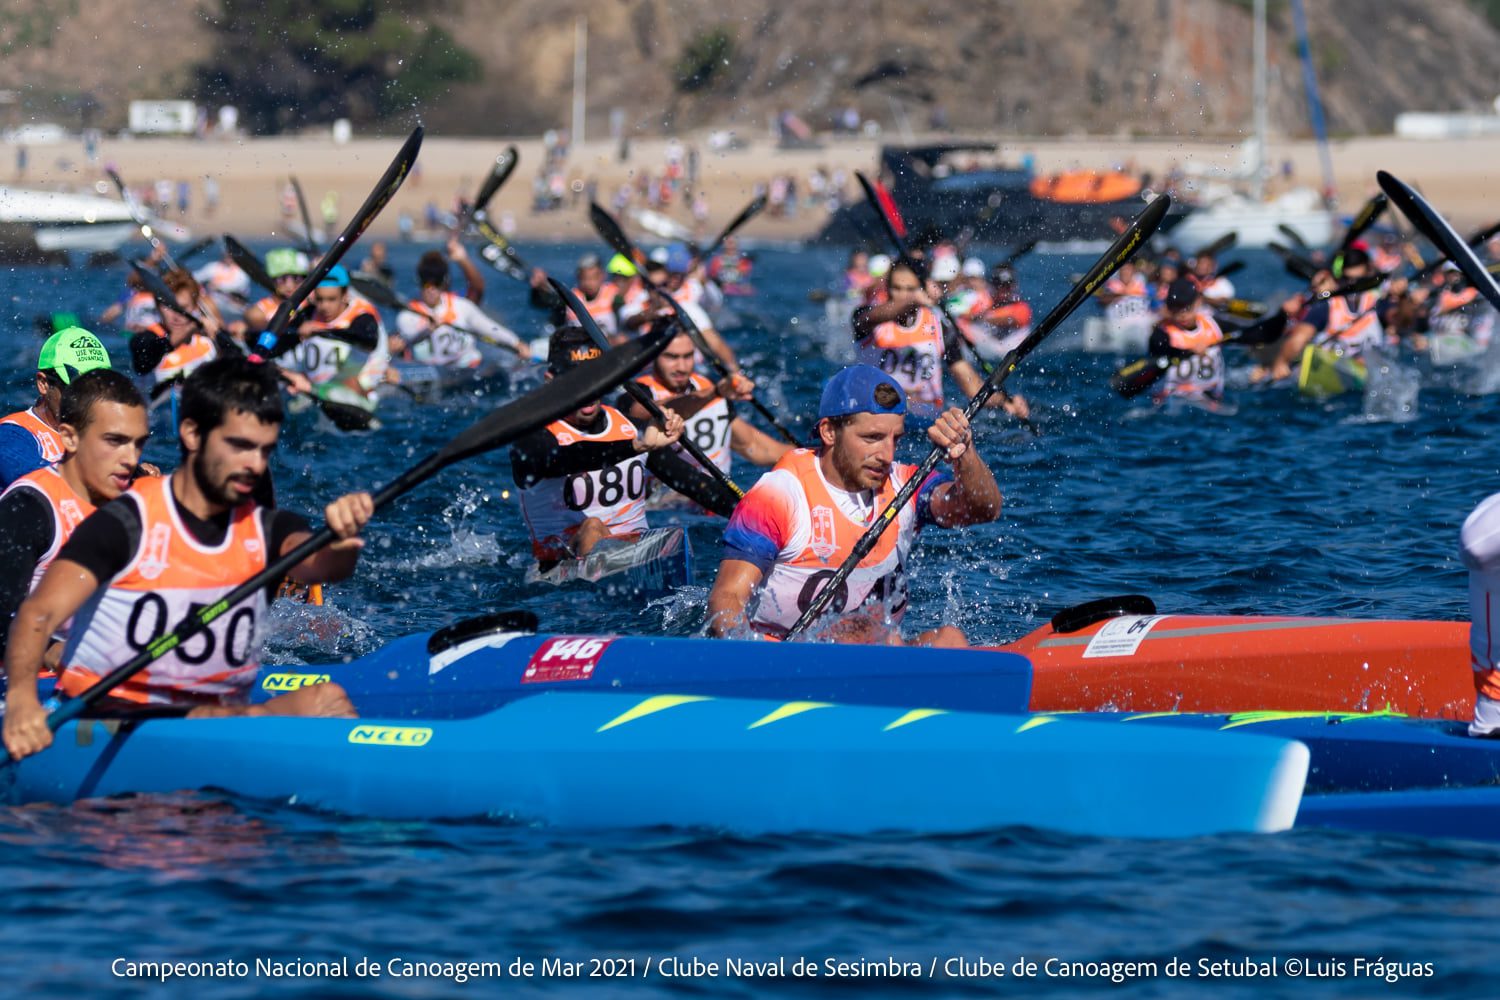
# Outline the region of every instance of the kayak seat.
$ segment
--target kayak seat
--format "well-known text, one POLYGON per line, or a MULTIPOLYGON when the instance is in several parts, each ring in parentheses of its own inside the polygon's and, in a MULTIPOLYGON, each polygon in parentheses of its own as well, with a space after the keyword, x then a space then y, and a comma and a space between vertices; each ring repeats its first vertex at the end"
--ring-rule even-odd
POLYGON ((1148 596, 1134 594, 1112 596, 1093 600, 1064 609, 1056 613, 1051 620, 1053 631, 1058 634, 1072 633, 1100 621, 1129 614, 1149 615, 1158 612, 1154 601, 1148 596))
POLYGON ((509 610, 462 620, 434 631, 428 639, 426 649, 431 656, 481 636, 501 632, 517 632, 536 633, 540 621, 534 613, 522 610, 509 610))

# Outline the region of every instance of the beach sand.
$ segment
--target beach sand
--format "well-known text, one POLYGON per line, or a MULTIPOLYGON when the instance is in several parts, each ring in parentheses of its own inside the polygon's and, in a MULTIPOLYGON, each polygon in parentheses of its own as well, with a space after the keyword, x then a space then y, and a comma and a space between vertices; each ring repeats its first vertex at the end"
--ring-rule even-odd
MULTIPOLYGON (((243 238, 274 236, 284 231, 280 200, 288 176, 295 173, 306 193, 314 219, 321 224, 320 201, 328 191, 337 195, 339 230, 364 199, 400 145, 401 137, 357 138, 341 145, 327 135, 247 139, 107 138, 100 145, 96 164, 89 164, 78 141, 29 147, 26 186, 83 188, 101 179, 103 166, 112 165, 135 188, 159 179, 191 181, 191 204, 186 216, 168 213, 202 236, 227 231, 243 238), (221 191, 216 212, 207 213, 201 183, 205 176, 215 177, 221 191)), ((448 212, 457 193, 471 195, 495 158, 512 141, 520 149, 520 167, 491 205, 491 218, 514 215, 516 240, 594 240, 582 203, 546 213, 531 212, 532 182, 544 155, 541 139, 476 139, 427 136, 418 167, 371 231, 386 239, 397 234, 399 212, 410 212, 422 237, 423 208, 429 201, 448 212)), ((1375 137, 1336 142, 1331 151, 1343 210, 1350 213, 1376 189, 1374 171, 1383 168, 1416 185, 1461 228, 1490 223, 1500 214, 1500 199, 1494 196, 1500 138, 1430 141, 1375 137)), ((880 145, 895 138, 828 137, 820 150, 778 150, 769 139, 752 139, 748 148, 720 153, 707 151, 704 135, 682 137, 700 150, 701 185, 709 206, 708 222, 699 228, 712 235, 750 200, 756 187, 778 174, 792 174, 805 195, 807 175, 816 168, 846 171, 853 192, 853 170, 875 171, 880 145)), ((1124 165, 1160 176, 1172 166, 1235 170, 1240 160, 1240 149, 1228 142, 1090 139, 1059 140, 998 137, 1000 158, 1013 163, 1029 153, 1039 172, 1124 165)), ((665 162, 666 140, 633 141, 629 161, 621 163, 611 142, 588 142, 567 160, 566 176, 597 180, 598 200, 607 206, 614 191, 644 170, 659 177, 665 162)), ((813 236, 827 216, 823 208, 803 208, 793 217, 759 216, 741 231, 752 239, 796 240, 813 236)), ((1312 142, 1270 142, 1267 161, 1277 169, 1290 160, 1295 183, 1321 187, 1318 151, 1312 142)), ((673 204, 664 213, 685 226, 693 224, 687 205, 673 204)), ((9 162, 0 158, 0 180, 16 180, 14 151, 9 162)), ((917 136, 917 141, 952 141, 952 136, 917 136)))

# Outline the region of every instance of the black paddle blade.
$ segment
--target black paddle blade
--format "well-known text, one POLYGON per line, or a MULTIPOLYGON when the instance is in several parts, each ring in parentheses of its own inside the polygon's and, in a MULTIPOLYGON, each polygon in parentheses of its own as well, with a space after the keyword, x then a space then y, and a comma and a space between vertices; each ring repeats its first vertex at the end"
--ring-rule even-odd
POLYGON ((415 161, 420 150, 424 129, 419 125, 412 132, 399 151, 374 189, 346 228, 323 255, 293 294, 280 304, 268 328, 273 335, 278 336, 283 333, 293 312, 347 252, 399 190, 415 161))
POLYGON ((743 225, 762 211, 767 203, 767 196, 761 194, 755 198, 730 221, 715 240, 707 249, 699 251, 695 249, 695 255, 702 259, 706 259, 713 256, 729 237, 733 235, 743 225))
POLYGON ((476 195, 471 212, 477 214, 486 211, 489 202, 498 191, 506 182, 519 164, 519 152, 516 146, 510 145, 496 160, 495 164, 485 182, 476 195))
POLYGON ((1362 207, 1360 212, 1354 217, 1340 244, 1340 249, 1347 249, 1369 229, 1387 208, 1389 200, 1385 194, 1377 193, 1362 207))
POLYGON ((1164 374, 1168 366, 1166 358, 1145 358, 1132 363, 1121 369, 1110 378, 1110 386, 1122 397, 1128 399, 1136 397, 1159 381, 1164 374))
POLYGON ((251 279, 255 283, 266 290, 274 292, 275 284, 259 258, 231 235, 224 235, 224 241, 231 258, 251 279))
POLYGON ((1447 221, 1428 204, 1425 199, 1410 187, 1386 171, 1379 171, 1376 176, 1380 186, 1401 213, 1408 218, 1418 230, 1452 260, 1469 281, 1491 304, 1500 310, 1500 287, 1478 259, 1471 248, 1452 228, 1447 221))
POLYGON ((381 281, 369 278, 351 276, 350 282, 352 288, 376 304, 398 311, 406 310, 409 306, 392 289, 381 281))
POLYGON ((1199 254, 1207 254, 1215 257, 1237 244, 1238 235, 1237 231, 1229 231, 1200 249, 1199 254))
POLYGON ((1310 280, 1320 269, 1317 264, 1298 254, 1281 244, 1274 242, 1269 242, 1266 247, 1280 258, 1286 271, 1293 276, 1305 280, 1310 280))
POLYGON ((520 435, 558 419, 618 387, 657 357, 675 335, 675 331, 665 329, 608 350, 603 356, 570 369, 502 407, 459 434, 436 455, 442 466, 510 442, 520 435))
POLYGON ((217 237, 204 237, 190 244, 181 252, 177 256, 178 262, 181 263, 186 261, 197 255, 217 241, 217 237))
POLYGON ((1228 263, 1218 270, 1217 277, 1227 277, 1233 274, 1237 273, 1245 267, 1245 262, 1241 260, 1237 260, 1228 263))
POLYGON ((590 221, 601 238, 616 252, 634 261, 641 270, 642 281, 646 281, 643 268, 644 258, 626 235, 615 218, 595 202, 591 202, 589 211, 590 221))
POLYGON ((174 312, 201 326, 201 321, 179 305, 175 294, 158 273, 142 266, 138 261, 130 261, 130 266, 147 291, 152 295, 162 309, 174 312))
POLYGON ((1015 264, 1019 259, 1032 251, 1040 243, 1040 238, 1033 237, 1020 244, 1001 262, 1000 266, 1010 266, 1015 264))
POLYGON ((1278 230, 1289 238, 1298 249, 1305 250, 1311 249, 1306 240, 1298 230, 1291 226, 1285 223, 1281 223, 1276 226, 1278 230))

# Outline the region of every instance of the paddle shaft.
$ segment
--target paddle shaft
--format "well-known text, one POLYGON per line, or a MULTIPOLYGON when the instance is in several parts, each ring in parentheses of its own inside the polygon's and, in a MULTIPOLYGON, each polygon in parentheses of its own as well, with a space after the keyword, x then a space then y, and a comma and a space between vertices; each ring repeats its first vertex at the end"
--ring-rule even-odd
POLYGON ((1382 189, 1420 232, 1449 257, 1479 293, 1500 310, 1500 287, 1478 259, 1473 250, 1452 228, 1450 224, 1415 190, 1385 171, 1378 171, 1377 180, 1382 189))
MULTIPOLYGON (((1079 283, 1075 285, 1030 334, 1006 356, 965 408, 965 417, 970 420, 1022 361, 1155 233, 1171 204, 1170 196, 1164 194, 1157 197, 1110 247, 1079 283)), ((788 638, 806 629, 823 614, 852 572, 873 549, 880 536, 913 497, 944 454, 943 448, 934 447, 867 531, 856 542, 850 555, 813 598, 806 609, 788 631, 788 638)))
POLYGON ((473 202, 463 207, 454 230, 460 238, 467 233, 472 220, 477 217, 487 217, 487 208, 495 193, 508 179, 518 165, 519 155, 517 147, 511 144, 496 160, 473 202))
MULTIPOLYGON (((731 377, 733 373, 708 343, 696 323, 674 298, 651 279, 643 266, 638 268, 638 276, 647 289, 663 298, 681 326, 689 335, 698 349, 719 374, 721 378, 731 377)), ((601 236, 618 252, 636 261, 644 259, 625 234, 616 220, 595 203, 591 205, 590 216, 601 236)), ((750 401, 753 408, 789 443, 797 446, 798 440, 759 400, 752 397, 750 401)))
POLYGON ((312 221, 303 190, 298 179, 294 176, 289 178, 296 200, 303 225, 303 249, 311 255, 319 255, 322 251, 315 239, 312 221))
POLYGON ((715 240, 708 248, 697 253, 699 259, 706 262, 710 258, 721 248, 725 241, 747 222, 762 211, 767 203, 767 198, 764 194, 755 198, 723 229, 715 240))
POLYGON ((512 244, 490 224, 487 218, 477 216, 471 221, 475 231, 488 242, 489 246, 481 250, 480 256, 495 270, 529 285, 531 268, 516 250, 512 244))
MULTIPOLYGON (((548 281, 556 293, 563 299, 578 321, 580 326, 601 350, 608 350, 610 345, 604 334, 577 296, 564 284, 549 276, 548 281)), ((744 492, 703 450, 692 438, 683 434, 677 443, 711 476, 738 498, 744 497, 744 492)), ((648 388, 631 379, 623 383, 623 389, 655 419, 664 423, 666 419, 665 411, 655 400, 648 388)))
POLYGON ((155 233, 139 204, 129 190, 118 173, 112 169, 106 169, 106 174, 114 184, 133 219, 148 242, 161 256, 161 260, 172 270, 180 269, 178 263, 174 260, 163 242, 155 233))

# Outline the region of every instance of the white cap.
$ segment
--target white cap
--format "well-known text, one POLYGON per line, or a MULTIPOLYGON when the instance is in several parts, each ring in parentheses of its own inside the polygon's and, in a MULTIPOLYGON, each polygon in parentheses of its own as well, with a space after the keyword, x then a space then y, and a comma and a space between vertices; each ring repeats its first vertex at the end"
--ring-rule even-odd
POLYGON ((666 264, 668 259, 668 250, 664 247, 659 247, 652 250, 649 255, 649 260, 656 263, 666 264))
POLYGON ((877 254, 869 258, 867 267, 869 275, 873 278, 880 278, 885 276, 889 271, 892 264, 892 259, 887 255, 881 254, 877 254))
POLYGON ((937 258, 933 263, 930 274, 933 280, 943 282, 950 281, 960 276, 960 265, 956 256, 943 256, 937 258))
POLYGON ((964 261, 962 267, 962 275, 966 277, 985 277, 986 273, 986 267, 983 261, 976 257, 971 257, 964 261))

